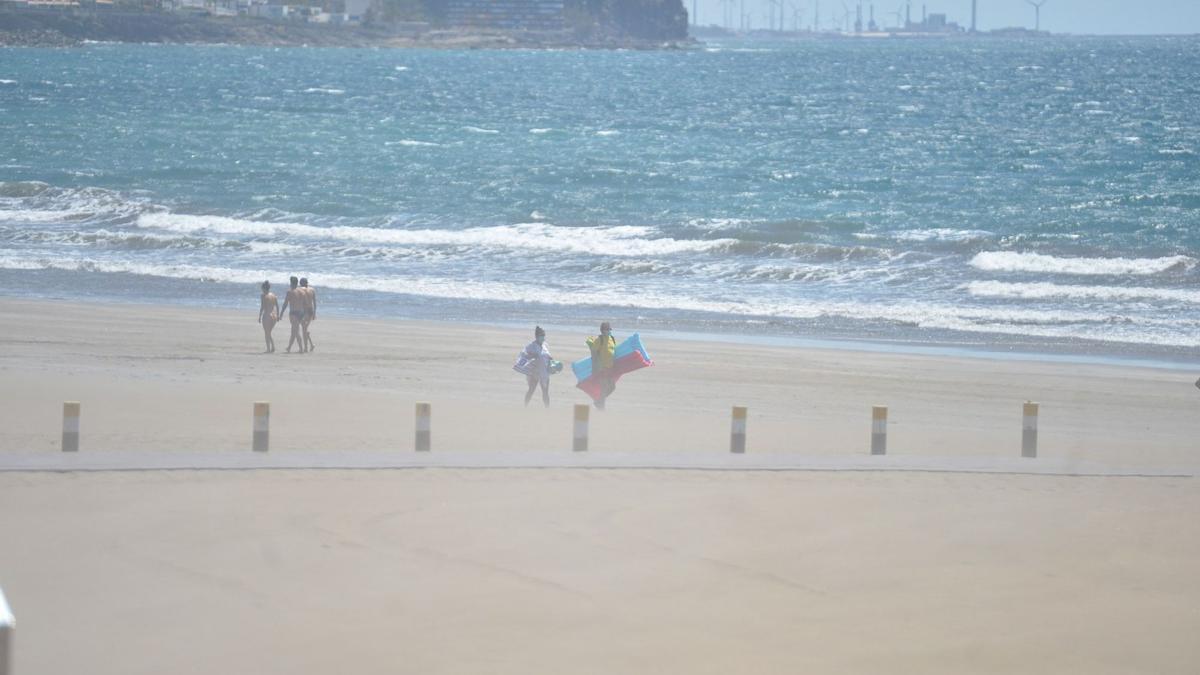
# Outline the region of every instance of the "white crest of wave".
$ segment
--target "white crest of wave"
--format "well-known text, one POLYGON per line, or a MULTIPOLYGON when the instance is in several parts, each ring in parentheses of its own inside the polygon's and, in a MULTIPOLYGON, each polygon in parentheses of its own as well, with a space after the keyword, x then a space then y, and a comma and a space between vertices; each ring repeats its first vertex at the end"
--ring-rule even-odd
POLYGON ((495 129, 491 129, 473 126, 466 126, 462 128, 467 132, 482 134, 498 134, 501 132, 495 129))
POLYGON ((254 237, 289 237, 401 246, 444 246, 485 247, 521 250, 554 251, 614 256, 638 256, 710 251, 736 243, 731 239, 699 240, 679 240, 671 238, 650 238, 654 228, 635 226, 621 226, 582 228, 561 227, 543 223, 529 223, 457 230, 424 229, 414 230, 343 226, 322 227, 296 223, 274 223, 215 216, 200 216, 163 213, 146 213, 135 221, 138 227, 185 233, 206 232, 254 237))
POLYGON ((434 142, 421 141, 410 139, 404 139, 397 141, 389 141, 385 142, 385 146, 391 146, 396 145, 414 147, 441 147, 441 144, 434 142))
POLYGON ((1153 275, 1176 269, 1190 269, 1198 262, 1192 257, 1179 255, 1156 258, 1084 258, 1062 257, 1036 253, 1020 252, 982 252, 975 255, 970 264, 979 270, 1001 272, 1025 272, 1078 275, 1153 275))
POLYGON ((85 208, 66 208, 53 210, 37 209, 0 209, 0 222, 10 222, 28 224, 38 224, 75 221, 92 216, 93 210, 85 208))
POLYGON ((150 207, 145 202, 126 198, 117 193, 97 188, 61 189, 43 189, 33 194, 12 197, 0 196, 0 224, 12 223, 25 224, 75 223, 95 219, 123 218, 150 207))
POLYGON ((909 241, 916 242, 937 241, 958 242, 989 238, 995 236, 991 232, 983 230, 964 230, 949 228, 923 228, 898 231, 891 234, 892 238, 898 241, 909 241))
POLYGON ((1012 283, 996 281, 972 281, 963 286, 971 296, 982 297, 1018 299, 1061 299, 1119 301, 1130 301, 1153 300, 1200 304, 1200 292, 1178 289, 1103 286, 1079 286, 1048 283, 1012 283))

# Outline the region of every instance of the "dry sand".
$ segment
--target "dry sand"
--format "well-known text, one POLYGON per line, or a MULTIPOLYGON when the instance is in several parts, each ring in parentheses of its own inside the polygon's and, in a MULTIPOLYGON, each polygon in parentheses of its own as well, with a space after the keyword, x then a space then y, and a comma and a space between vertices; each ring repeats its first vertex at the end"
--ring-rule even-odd
MULTIPOLYGON (((392 673, 1197 672, 1200 668, 1200 496, 1194 478, 1097 478, 958 473, 428 469, 416 470, 0 472, 0 582, 17 618, 13 673, 392 673)), ((0 299, 0 458, 58 453, 62 400, 82 401, 82 453, 154 456, 177 451, 217 455, 249 452, 251 401, 272 401, 272 452, 411 453, 413 401, 433 402, 435 451, 508 455, 570 448, 570 404, 584 401, 565 375, 555 376, 552 409, 522 408, 523 381, 508 369, 528 330, 320 317, 313 327, 319 350, 310 355, 263 355, 254 313, 154 307, 93 307, 0 299)), ((1118 467, 1196 471, 1200 435, 1200 397, 1192 373, 1140 368, 735 345, 647 338, 656 366, 623 380, 607 411, 592 415, 592 453, 725 454, 731 404, 750 406, 749 453, 861 457, 868 448, 871 403, 891 406, 890 454, 927 458, 1011 457, 1019 453, 1021 400, 1041 402, 1041 461, 1085 460, 1118 467)), ((549 345, 563 361, 583 355, 582 334, 550 331, 549 345)), ((275 331, 281 350, 287 340, 286 324, 275 331)))

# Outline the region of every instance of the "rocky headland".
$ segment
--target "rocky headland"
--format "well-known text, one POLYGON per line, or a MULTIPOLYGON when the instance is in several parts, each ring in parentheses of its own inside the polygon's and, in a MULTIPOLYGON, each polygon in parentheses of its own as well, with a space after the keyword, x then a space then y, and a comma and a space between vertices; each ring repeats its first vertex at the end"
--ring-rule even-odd
POLYGON ((547 30, 451 25, 438 13, 438 0, 425 0, 422 11, 394 20, 379 15, 362 24, 333 25, 238 16, 211 16, 159 11, 134 11, 75 8, 49 9, 0 9, 0 46, 60 47, 98 42, 178 44, 225 44, 275 46, 482 49, 523 48, 555 48, 644 49, 685 48, 693 44, 687 34, 687 15, 680 0, 565 0, 562 28, 547 30))

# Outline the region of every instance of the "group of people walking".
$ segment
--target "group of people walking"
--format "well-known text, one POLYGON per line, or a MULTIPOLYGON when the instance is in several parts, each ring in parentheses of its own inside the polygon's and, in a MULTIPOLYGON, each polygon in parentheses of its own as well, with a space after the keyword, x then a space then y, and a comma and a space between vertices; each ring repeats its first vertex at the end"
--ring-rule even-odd
POLYGON ((290 279, 290 286, 281 309, 275 294, 271 290, 270 281, 264 281, 261 286, 262 292, 258 320, 263 327, 267 353, 275 352, 275 346, 272 336, 272 330, 283 314, 284 309, 288 311, 288 317, 291 324, 291 333, 286 352, 290 353, 293 345, 299 342, 299 353, 312 352, 314 348, 309 325, 316 319, 317 297, 315 289, 308 284, 307 278, 298 278, 293 275, 290 279))
MULTIPOLYGON (((528 405, 537 389, 541 387, 542 401, 547 408, 550 404, 549 385, 550 375, 562 368, 561 363, 552 359, 546 339, 546 331, 538 325, 534 332, 534 340, 519 354, 516 369, 526 374, 528 388, 524 398, 525 404, 528 405)), ((594 402, 595 408, 604 410, 607 397, 615 390, 614 359, 616 344, 609 322, 601 322, 599 335, 587 338, 586 343, 591 353, 592 377, 597 379, 601 384, 601 395, 594 402)))

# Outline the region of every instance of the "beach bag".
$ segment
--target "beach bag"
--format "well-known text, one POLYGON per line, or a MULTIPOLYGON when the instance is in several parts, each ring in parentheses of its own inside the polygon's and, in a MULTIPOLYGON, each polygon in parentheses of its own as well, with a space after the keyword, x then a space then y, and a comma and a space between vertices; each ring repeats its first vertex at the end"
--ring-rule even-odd
POLYGON ((512 367, 514 371, 527 376, 531 374, 536 364, 536 358, 531 357, 526 351, 522 350, 518 355, 516 361, 512 367))

